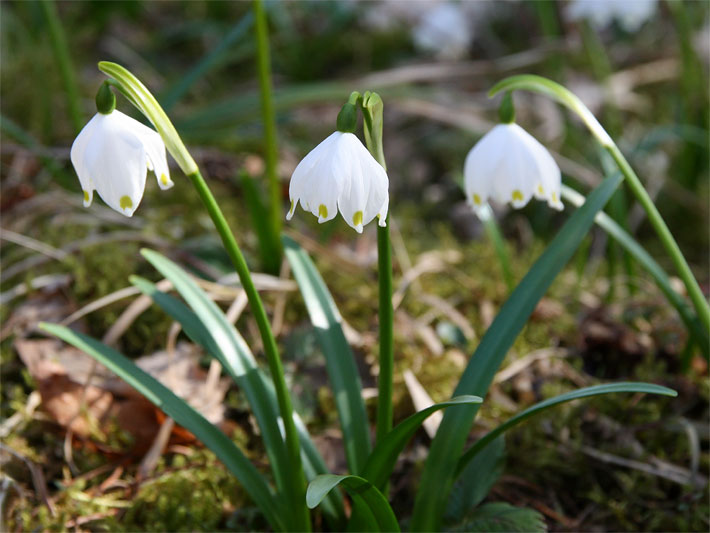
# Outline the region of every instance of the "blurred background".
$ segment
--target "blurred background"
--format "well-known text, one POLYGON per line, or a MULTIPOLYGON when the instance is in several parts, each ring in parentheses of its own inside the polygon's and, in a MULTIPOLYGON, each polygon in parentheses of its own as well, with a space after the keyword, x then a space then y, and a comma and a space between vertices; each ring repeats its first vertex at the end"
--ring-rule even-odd
MULTIPOLYGON (((191 436, 174 427, 155 453, 162 415, 75 352, 37 335, 39 320, 69 323, 146 362, 164 379, 176 356, 180 363, 174 388, 187 395, 204 381, 209 363, 166 316, 131 292, 128 275, 157 276, 137 252, 144 245, 161 250, 207 281, 216 300, 228 306, 239 299, 227 258, 196 195, 171 160, 175 188, 163 193, 148 179, 145 198, 133 219, 114 213, 98 199, 86 210, 68 152, 76 135, 95 112, 94 95, 104 78, 95 65, 101 60, 116 61, 136 73, 164 106, 220 201, 254 271, 262 271, 245 175, 266 195, 261 117, 253 19, 250 2, 195 1, 7 2, 0 4, 1 221, 2 243, 0 361, 2 376, 0 505, 6 530, 244 530, 264 527, 235 480, 191 436), (93 399, 88 414, 78 408, 87 398, 93 399)), ((377 90, 385 104, 384 148, 389 171, 395 271, 396 334, 395 419, 410 415, 424 391, 436 401, 449 397, 467 360, 508 293, 493 247, 460 190, 466 153, 497 121, 497 102, 485 96, 492 84, 513 73, 531 73, 549 77, 575 92, 607 128, 646 185, 707 294, 709 277, 708 64, 710 57, 710 11, 705 1, 341 1, 267 2, 284 216, 290 175, 302 157, 335 129, 335 117, 351 91, 377 90)), ((677 316, 647 274, 596 228, 541 302, 496 381, 475 428, 480 433, 537 400, 600 380, 647 380, 676 388, 679 398, 610 397, 564 407, 510 433, 505 471, 488 498, 537 509, 553 531, 708 531, 708 368, 677 316)), ((377 343, 376 233, 371 226, 359 237, 339 218, 322 226, 301 210, 283 227, 313 255, 344 317, 366 387, 375 391, 377 343)), ((307 313, 286 269, 264 278, 261 287, 274 323, 297 404, 333 470, 344 468, 332 398, 307 313)), ((562 170, 564 183, 586 194, 600 182, 606 167, 598 147, 581 123, 546 98, 516 93, 517 122, 549 148, 562 170)), ((519 281, 574 208, 557 213, 534 200, 520 212, 494 207, 511 259, 514 279, 519 281)), ((266 458, 239 390, 224 384, 209 398, 210 414, 262 466, 266 458)), ((672 267, 642 211, 622 190, 607 208, 671 274, 672 267)), ((400 514, 410 508, 430 437, 421 431, 392 480, 392 500, 400 514)), ((234 319, 257 353, 259 340, 250 316, 236 308, 234 319)), ((141 118, 120 95, 118 109, 141 118)))

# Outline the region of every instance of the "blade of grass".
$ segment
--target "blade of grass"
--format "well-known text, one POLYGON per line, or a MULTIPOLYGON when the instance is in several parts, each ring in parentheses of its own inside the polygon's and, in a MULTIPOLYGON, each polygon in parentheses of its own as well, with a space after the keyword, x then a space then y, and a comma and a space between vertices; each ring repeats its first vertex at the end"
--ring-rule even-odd
POLYGON ((362 397, 362 387, 354 357, 342 330, 340 314, 323 280, 309 256, 295 241, 288 237, 282 236, 285 253, 301 292, 326 360, 326 365, 343 433, 346 457, 350 472, 358 473, 362 471, 371 448, 366 411, 362 397))
POLYGON ((367 480, 353 475, 337 475, 330 474, 319 476, 309 484, 306 498, 308 507, 312 509, 316 507, 331 490, 340 484, 346 489, 354 501, 354 505, 370 511, 369 520, 362 520, 363 513, 359 513, 361 518, 358 524, 360 530, 369 531, 400 531, 396 518, 388 502, 379 490, 367 480))
MULTIPOLYGON (((453 395, 472 394, 484 397, 500 365, 540 299, 575 251, 593 223, 595 214, 603 208, 622 180, 622 175, 618 173, 608 177, 591 193, 582 207, 573 214, 513 292, 503 306, 472 356, 453 395)), ((478 405, 473 405, 446 412, 432 445, 424 469, 415 503, 411 526, 414 531, 431 531, 439 529, 453 481, 457 463, 478 410, 478 405)))
POLYGON ((413 435, 430 415, 439 410, 449 407, 470 404, 478 404, 482 402, 481 397, 464 395, 431 406, 412 415, 396 426, 379 441, 368 458, 363 471, 362 476, 381 489, 386 486, 397 458, 413 435))
POLYGON ((216 46, 185 74, 180 79, 178 83, 173 86, 163 94, 161 100, 163 108, 168 111, 174 107, 176 103, 180 100, 199 79, 203 77, 211 70, 221 65, 225 55, 229 52, 230 48, 246 35, 253 25, 254 21, 253 13, 247 12, 224 37, 220 43, 216 46))
POLYGON ((40 3, 47 23, 47 27, 55 57, 62 79, 64 86, 69 117, 76 134, 81 130, 84 121, 80 107, 80 96, 66 36, 61 23, 55 2, 52 0, 42 0, 40 3))
POLYGON ((457 477, 472 459, 491 442, 508 430, 529 418, 559 404, 583 398, 621 392, 632 392, 654 394, 676 397, 677 392, 669 388, 654 384, 635 382, 622 382, 624 383, 606 384, 588 387, 565 393, 538 403, 520 412, 479 439, 459 460, 456 470, 457 477))
POLYGON ((41 322, 40 328, 83 351, 115 373, 178 423, 191 432, 212 451, 238 479, 246 491, 263 512, 265 517, 274 529, 282 531, 287 529, 283 520, 285 516, 260 472, 256 469, 243 453, 228 437, 185 402, 156 380, 118 352, 94 339, 65 327, 41 322))

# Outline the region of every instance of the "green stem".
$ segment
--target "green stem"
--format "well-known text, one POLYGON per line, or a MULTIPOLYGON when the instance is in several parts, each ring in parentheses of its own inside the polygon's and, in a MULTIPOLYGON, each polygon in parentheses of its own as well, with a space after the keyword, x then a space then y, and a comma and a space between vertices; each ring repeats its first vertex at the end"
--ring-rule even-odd
MULTIPOLYGON (((378 400, 376 414, 376 443, 380 442, 391 430, 393 418, 392 398, 393 386, 394 348, 392 291, 392 262, 388 215, 385 227, 378 226, 377 238, 378 248, 379 315, 380 343, 378 387, 378 400)), ((386 163, 384 155, 382 134, 383 122, 383 103, 378 94, 367 91, 362 97, 361 102, 366 143, 368 149, 378 163, 386 170, 386 163)))
POLYGON ((293 474, 289 479, 291 493, 289 495, 291 511, 294 515, 293 529, 299 531, 310 531, 310 520, 305 498, 306 490, 306 482, 302 466, 299 440, 293 417, 293 409, 276 343, 262 302, 253 282, 245 259, 224 216, 199 170, 187 175, 199 195, 209 214, 239 277, 260 332, 271 375, 274 383, 280 412, 285 428, 286 443, 293 474))
POLYGON ((630 189, 646 212, 649 220, 670 257, 679 275, 683 281, 700 320, 706 330, 710 331, 710 306, 704 296, 700 287, 678 245, 661 215, 636 174, 617 146, 613 143, 604 147, 610 154, 623 174, 630 189))
POLYGON ((378 226, 377 236, 378 250, 379 311, 380 341, 379 373, 378 382, 378 401, 376 415, 376 443, 378 443, 388 434, 392 427, 393 417, 392 401, 393 383, 393 353, 394 349, 393 328, 392 283, 392 266, 389 227, 389 215, 387 221, 387 227, 378 226))
POLYGON ((510 260, 506 249, 504 240, 499 226, 490 208, 486 205, 485 208, 479 210, 479 217, 482 220, 486 234, 493 245, 495 252, 499 261, 508 292, 512 292, 515 287, 515 280, 513 276, 510 264, 510 260))
POLYGON ((76 132, 81 130, 83 123, 83 119, 80 107, 80 100, 78 87, 65 34, 58 14, 56 6, 53 0, 43 0, 41 4, 44 15, 46 19, 50 38, 65 89, 67 104, 71 122, 76 132))
POLYGON ((253 0, 257 46, 258 66, 264 139, 265 168, 269 187, 270 197, 269 207, 271 231, 270 235, 272 242, 268 247, 270 252, 261 256, 267 261, 266 268, 273 273, 277 273, 281 263, 282 250, 279 236, 281 232, 282 223, 280 183, 277 172, 277 148, 275 114, 272 98, 272 86, 267 22, 262 0, 253 0))
POLYGON ((679 247, 652 200, 628 162, 610 136, 579 98, 563 86, 543 77, 532 75, 517 75, 505 79, 494 86, 489 92, 490 97, 500 92, 516 90, 527 90, 546 95, 576 113, 613 159, 620 170, 633 194, 646 212, 650 222, 660 239, 684 284, 704 328, 710 332, 710 306, 704 296, 701 289, 679 247))

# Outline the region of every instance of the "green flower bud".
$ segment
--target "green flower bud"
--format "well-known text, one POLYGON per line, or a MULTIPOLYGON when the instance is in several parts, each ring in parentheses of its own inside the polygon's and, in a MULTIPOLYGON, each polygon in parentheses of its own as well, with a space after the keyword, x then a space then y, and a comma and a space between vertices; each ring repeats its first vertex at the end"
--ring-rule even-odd
POLYGON ((357 126, 357 110, 356 106, 348 102, 342 108, 338 115, 336 124, 338 131, 346 133, 354 133, 357 126))
POLYGON ((107 115, 113 112, 116 106, 116 99, 108 83, 104 82, 100 87, 96 95, 95 101, 98 112, 107 115))

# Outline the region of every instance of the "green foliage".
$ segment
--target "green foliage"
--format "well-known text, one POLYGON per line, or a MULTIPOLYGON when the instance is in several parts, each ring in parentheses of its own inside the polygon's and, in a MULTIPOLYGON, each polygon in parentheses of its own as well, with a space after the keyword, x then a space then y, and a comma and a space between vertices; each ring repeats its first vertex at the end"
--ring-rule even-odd
POLYGON ((543 517, 539 512, 531 509, 518 507, 502 503, 488 503, 481 506, 468 515, 460 526, 450 529, 452 531, 490 533, 499 532, 543 533, 548 530, 543 517))
POLYGON ((463 525, 467 521, 465 517, 470 515, 473 510, 482 502, 503 472, 505 465, 505 442, 503 436, 492 441, 486 446, 469 462, 461 473, 453 486, 445 517, 447 523, 463 525))
POLYGON ((349 528, 354 531, 361 531, 376 532, 381 531, 396 532, 400 530, 395 516, 387 500, 375 486, 365 479, 354 475, 343 476, 328 474, 319 476, 309 483, 306 499, 309 508, 314 508, 324 499, 326 495, 338 485, 342 485, 348 492, 353 500, 353 511, 349 528))

